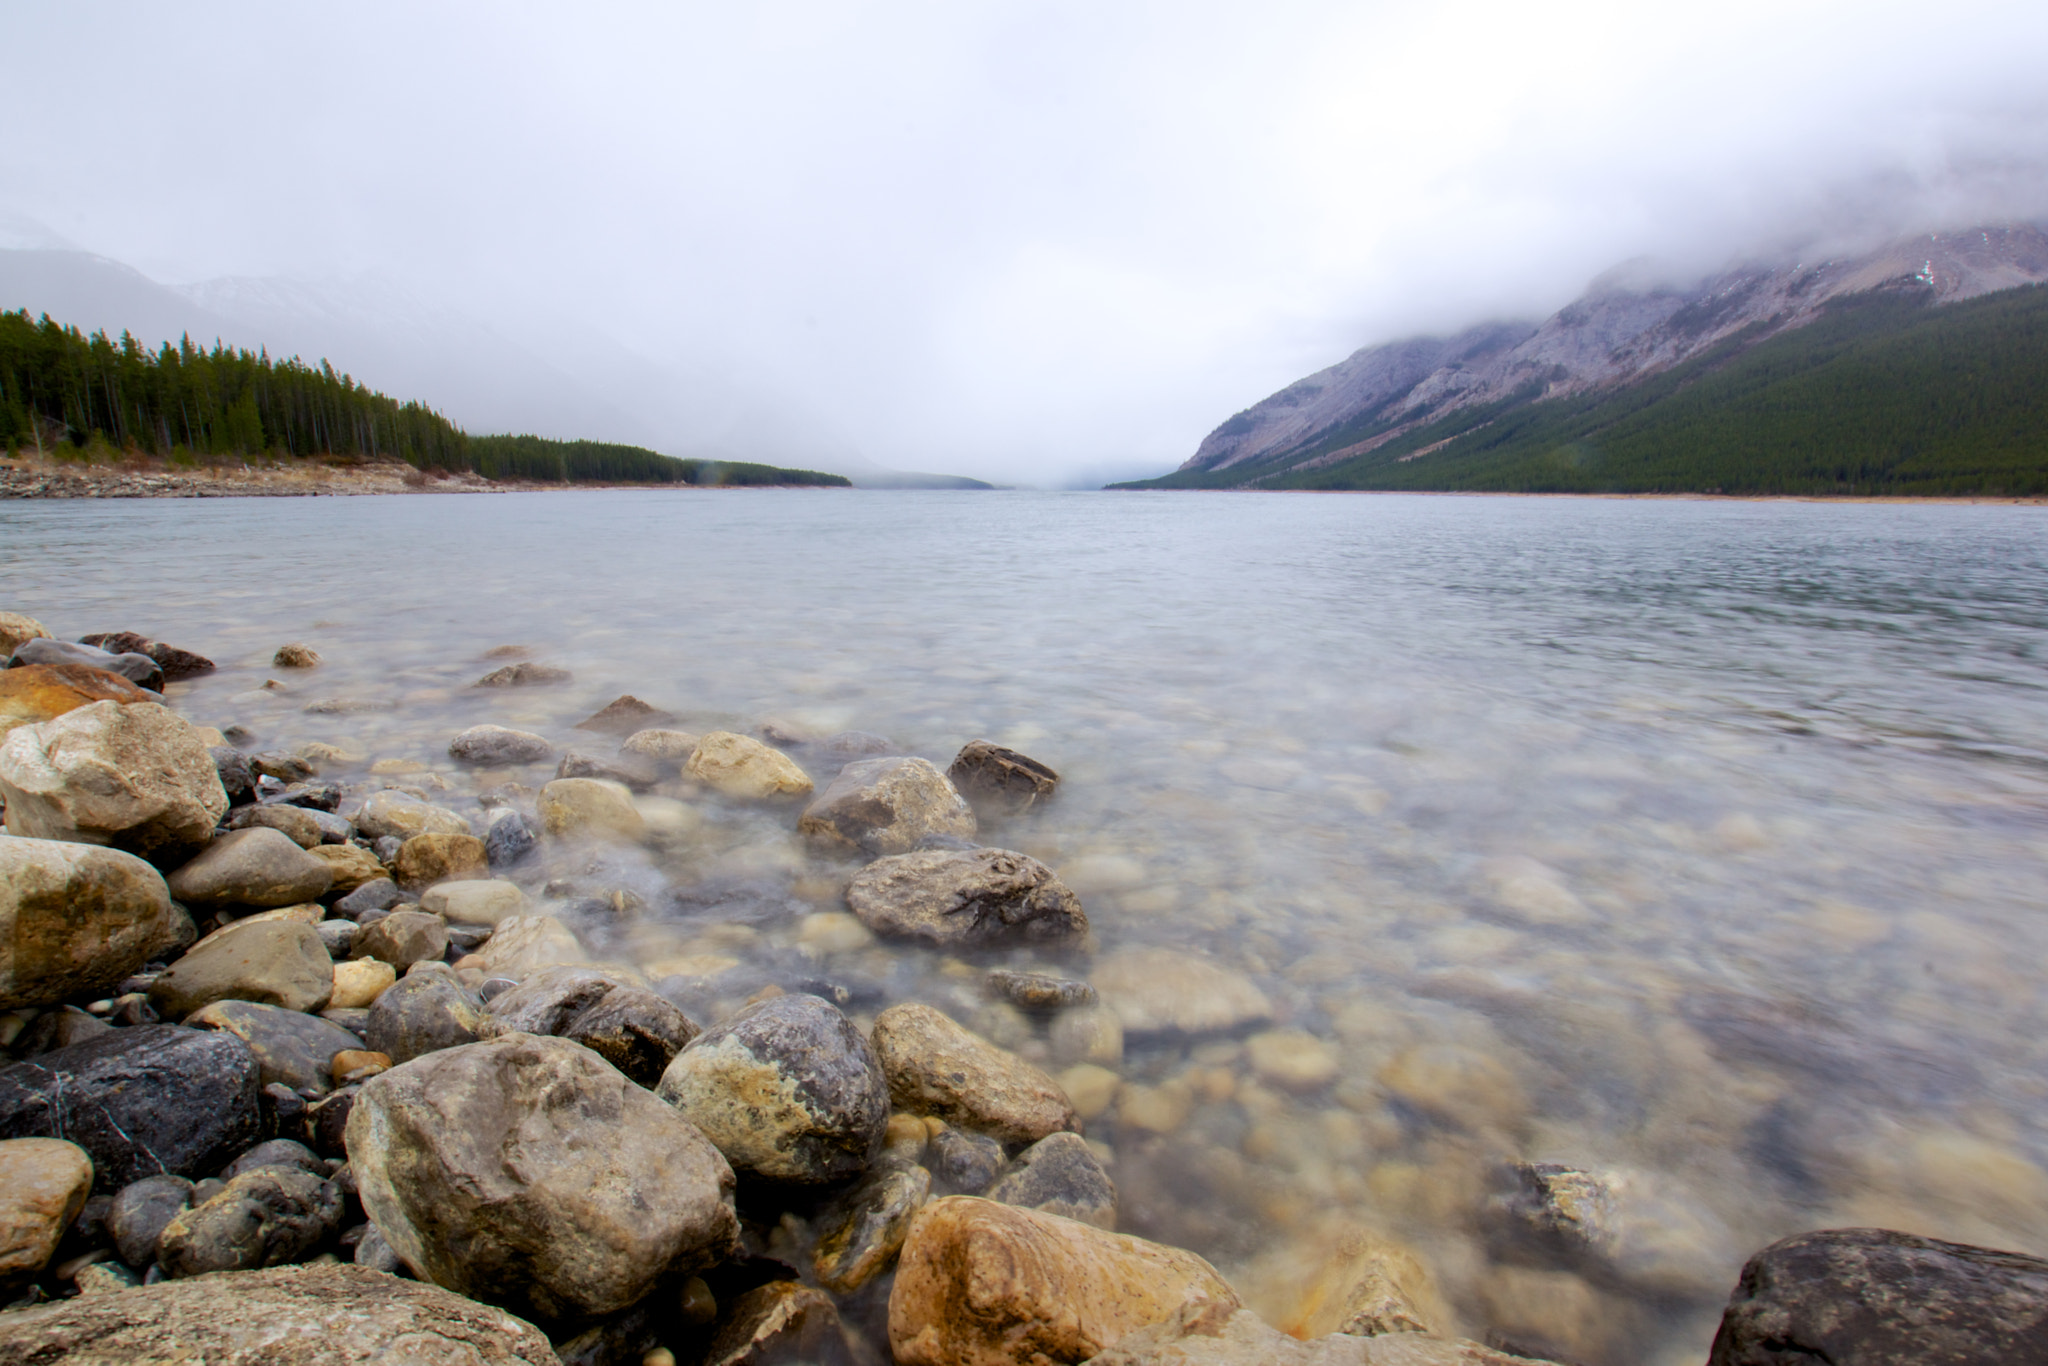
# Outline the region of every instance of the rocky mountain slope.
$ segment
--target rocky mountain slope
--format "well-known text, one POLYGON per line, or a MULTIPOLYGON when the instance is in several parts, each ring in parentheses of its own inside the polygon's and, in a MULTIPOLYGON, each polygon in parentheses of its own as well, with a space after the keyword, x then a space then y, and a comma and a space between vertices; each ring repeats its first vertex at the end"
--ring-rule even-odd
POLYGON ((1744 265, 1685 287, 1655 282, 1641 268, 1623 267, 1597 280, 1584 296, 1540 323, 1491 322, 1446 338, 1417 338, 1372 346, 1257 403, 1214 429, 1188 461, 1158 486, 1244 487, 1352 461, 1462 410, 1517 401, 1538 402, 1624 388, 1714 352, 1746 349, 1815 321, 1831 302, 1876 291, 1903 291, 1944 305, 2048 279, 2048 234, 2031 224, 1914 236, 1857 256, 1744 265))

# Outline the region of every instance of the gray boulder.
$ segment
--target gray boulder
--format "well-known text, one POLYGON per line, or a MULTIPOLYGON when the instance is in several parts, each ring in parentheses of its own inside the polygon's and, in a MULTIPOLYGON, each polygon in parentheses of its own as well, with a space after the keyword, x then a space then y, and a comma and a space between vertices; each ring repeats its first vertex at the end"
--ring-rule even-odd
POLYGON ((259 827, 234 831, 214 841, 204 851, 171 874, 168 880, 171 896, 188 904, 270 908, 306 903, 322 897, 333 883, 333 869, 278 829, 259 827))
POLYGON ((123 1186, 113 1198, 104 1224, 124 1264, 143 1269, 157 1260, 158 1243, 163 1231, 173 1218, 187 1208, 193 1189, 192 1181, 176 1175, 148 1176, 123 1186))
POLYGON ((640 1300, 660 1278, 710 1267, 730 1255, 738 1242, 732 1171, 714 1147, 683 1117, 577 1044, 515 1033, 421 1058, 364 1083, 348 1121, 347 1146, 365 1210, 406 1264, 439 1285, 548 1319, 615 1312, 640 1300))
POLYGON ((148 991, 149 1003, 166 1019, 181 1019, 205 1006, 224 1000, 254 1001, 296 1011, 317 1011, 327 1004, 333 989, 333 963, 317 930, 309 923, 286 920, 253 920, 233 924, 201 941, 154 980, 148 991))
POLYGON ((205 1006, 186 1017, 185 1023, 192 1027, 224 1030, 243 1040, 258 1063, 262 1084, 281 1083, 296 1092, 326 1093, 330 1088, 329 1064, 335 1053, 364 1047, 359 1036, 317 1015, 244 1000, 221 1000, 205 1006))
POLYGON ((390 1057, 395 1066, 430 1053, 475 1042, 491 1029, 479 997, 444 966, 433 965, 432 969, 414 970, 382 992, 371 1006, 363 1037, 366 1047, 390 1057))
POLYGON ((656 1091, 708 1136, 738 1172, 780 1183, 827 1185, 862 1173, 881 1149, 888 1118, 888 1093, 883 1074, 868 1043, 838 1009, 815 995, 785 995, 751 1005, 704 1032, 674 1057, 656 1091))
POLYGON ((63 841, 0 837, 0 1009, 42 1004, 109 989, 190 933, 190 919, 173 904, 161 874, 142 859, 114 850, 63 841))
POLYGON ((882 855, 905 853, 929 835, 972 837, 977 829, 974 813, 949 780, 927 761, 919 758, 898 757, 861 760, 847 764, 801 815, 799 832, 823 847, 882 855))
POLYGON ((217 1195, 174 1216, 161 1233, 157 1257, 169 1276, 179 1277, 224 1271, 247 1271, 301 1261, 339 1231, 344 1209, 343 1194, 335 1183, 301 1170, 268 1165, 234 1175, 217 1195))
POLYGON ((45 637, 26 641, 16 648, 8 663, 9 668, 39 665, 74 665, 99 669, 116 674, 143 688, 161 693, 166 680, 165 669, 147 654, 135 652, 114 652, 89 644, 67 642, 45 637))
POLYGON ((488 724, 474 726, 461 732, 450 741, 448 754, 460 762, 493 767, 521 764, 545 760, 553 754, 553 746, 544 738, 534 733, 488 724))
POLYGON ((880 935, 920 939, 943 946, 1057 942, 1085 936, 1089 923, 1077 897, 1045 864, 1022 853, 990 848, 966 850, 930 849, 877 859, 854 876, 846 892, 847 905, 862 922, 880 935))
POLYGON ((78 707, 41 724, 17 727, 0 744, 0 797, 6 804, 6 827, 13 835, 111 846, 170 867, 206 844, 229 805, 211 754, 196 730, 176 714, 155 703, 103 701, 78 707))

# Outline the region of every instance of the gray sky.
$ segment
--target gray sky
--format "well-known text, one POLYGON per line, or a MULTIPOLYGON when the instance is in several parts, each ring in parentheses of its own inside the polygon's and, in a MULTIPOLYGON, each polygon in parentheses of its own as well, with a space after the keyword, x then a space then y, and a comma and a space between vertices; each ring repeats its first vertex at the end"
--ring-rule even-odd
POLYGON ((0 9, 0 50, 10 54, 0 150, 0 209, 39 220, 78 244, 175 283, 220 275, 375 276, 535 343, 622 344, 706 392, 810 434, 819 453, 1038 484, 1169 469, 1231 412, 1372 340, 1557 308, 1603 268, 1644 253, 1700 266, 1815 231, 1864 236, 2048 211, 2048 6, 2034 0, 1665 3, 976 3, 124 5, 14 0, 0 9))

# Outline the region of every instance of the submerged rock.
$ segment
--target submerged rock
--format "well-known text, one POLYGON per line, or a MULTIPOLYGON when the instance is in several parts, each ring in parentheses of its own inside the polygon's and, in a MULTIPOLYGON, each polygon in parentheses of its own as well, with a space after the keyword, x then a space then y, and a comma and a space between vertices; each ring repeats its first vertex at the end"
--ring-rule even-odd
POLYGON ((160 667, 166 681, 175 681, 214 671, 216 666, 213 661, 199 654, 153 640, 134 632, 117 632, 88 635, 80 638, 81 644, 98 648, 117 655, 131 653, 146 655, 160 667))
POLYGON ((536 807, 545 832, 553 837, 640 840, 646 836, 646 823, 633 803, 630 791, 624 784, 599 778, 557 778, 542 787, 536 807))
POLYGON ((359 832, 368 838, 394 837, 403 840, 422 834, 472 834, 470 823, 458 813, 397 791, 387 790, 374 794, 365 800, 352 819, 359 832))
POLYGON ((322 657, 311 647, 302 643, 289 643, 278 647, 273 656, 272 666, 278 668, 314 668, 322 664, 322 657))
POLYGON ((1102 1165, 1079 1134, 1063 1132, 1047 1136, 1020 1153, 1010 1169, 986 1191, 987 1197, 1005 1204, 1034 1209, 1113 1230, 1117 1219, 1116 1189, 1102 1165))
POLYGON ((568 670, 531 662, 521 662, 496 669, 476 681, 475 687, 490 688, 540 686, 569 681, 574 676, 568 670))
POLYGON ((0 1009, 44 1004, 111 988, 190 933, 189 918, 173 905, 162 875, 141 859, 119 851, 62 841, 0 837, 0 1009))
POLYGON ((563 1040, 516 1034, 423 1057, 365 1082, 348 1121, 348 1148, 365 1210, 405 1262, 441 1286, 549 1318, 610 1313, 636 1303, 663 1275, 679 1275, 723 1261, 738 1243, 732 1171, 710 1142, 684 1118, 584 1049, 563 1040))
POLYGON ((669 765, 680 766, 687 763, 699 742, 699 734, 676 730, 654 728, 635 731, 621 745, 619 753, 623 756, 633 756, 669 765))
POLYGON ((631 695, 622 695, 577 725, 576 729, 628 735, 664 725, 675 719, 673 714, 650 705, 631 695))
POLYGON ((1472 1341, 1421 1332, 1404 1332, 1374 1337, 1332 1334, 1304 1342, 1265 1323, 1247 1308, 1198 1301, 1188 1304, 1164 1321, 1134 1331, 1088 1361, 1087 1366, 1556 1366, 1531 1357, 1502 1353, 1472 1341))
POLYGON ((538 835, 526 817, 516 810, 506 809, 498 813, 492 820, 485 838, 486 859, 490 868, 496 870, 514 867, 528 856, 538 845, 538 835))
POLYGON ((1090 974, 1103 1002, 1115 1011, 1125 1031, 1135 1034, 1168 1033, 1196 1034, 1224 1031, 1271 1019, 1272 1003, 1246 976, 1194 955, 1161 948, 1129 948, 1104 956, 1090 974))
POLYGON ((979 815, 1015 816, 1050 798, 1057 789, 1059 775, 1048 766, 1019 752, 979 739, 962 747, 946 774, 979 815))
POLYGON ((1061 1130, 1078 1130, 1080 1122, 1067 1096, 1051 1078, 1024 1060, 993 1045, 927 1005, 907 1004, 888 1008, 877 1017, 873 1035, 874 1053, 887 1080, 890 1096, 899 1108, 990 1134, 1006 1143, 1032 1143, 1061 1130))
POLYGON ((926 760, 915 758, 875 758, 848 763, 806 809, 799 821, 799 832, 819 846, 846 851, 858 850, 877 855, 904 854, 929 835, 974 836, 977 827, 973 811, 947 778, 926 760))
POLYGON ((1026 855, 1007 850, 982 848, 965 850, 932 849, 879 858, 862 869, 850 882, 846 894, 847 907, 869 928, 880 934, 921 939, 941 945, 973 945, 1015 942, 1060 942, 1085 935, 1089 922, 1077 898, 1046 865, 1026 855))
POLYGON ((1077 1006, 1094 1005, 1098 998, 1095 988, 1087 982, 1043 973, 994 968, 984 975, 984 985, 990 994, 1028 1011, 1049 1012, 1077 1006))
POLYGON ((501 767, 542 761, 552 756, 555 747, 543 737, 533 733, 490 724, 469 727, 454 737, 448 745, 448 754, 457 761, 482 766, 501 767))
POLYGON ((525 893, 513 882, 493 879, 440 882, 423 893, 419 903, 423 911, 455 923, 481 925, 495 925, 512 916, 523 914, 528 905, 525 893))
POLYGON ((39 725, 18 727, 0 742, 0 799, 4 799, 6 828, 13 835, 112 846, 162 865, 177 863, 206 844, 229 805, 210 751, 195 729, 180 717, 156 703, 100 701, 78 707, 39 725))
POLYGON ((511 916, 498 924, 489 938, 474 955, 474 965, 487 974, 522 979, 544 968, 587 962, 588 955, 574 933, 557 917, 546 915, 511 916))
POLYGON ((39 638, 25 642, 16 648, 9 661, 9 668, 33 666, 71 666, 95 669, 115 674, 142 688, 161 693, 166 676, 160 665, 146 654, 108 651, 90 645, 69 643, 49 638, 39 638))

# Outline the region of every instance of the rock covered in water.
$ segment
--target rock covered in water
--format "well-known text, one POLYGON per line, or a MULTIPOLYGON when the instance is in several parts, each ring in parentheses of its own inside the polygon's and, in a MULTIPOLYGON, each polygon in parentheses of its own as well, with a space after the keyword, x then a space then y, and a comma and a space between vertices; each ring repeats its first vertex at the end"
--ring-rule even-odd
POLYGON ((514 867, 528 856, 538 845, 538 834, 523 813, 508 809, 499 812, 492 820, 485 837, 486 859, 490 869, 504 869, 514 867))
POLYGON ((43 723, 95 702, 108 701, 123 705, 155 701, 156 697, 116 674, 76 665, 45 665, 0 670, 0 740, 18 727, 43 723))
POLYGON ((232 1176, 222 1190, 203 1203, 178 1212, 161 1231, 158 1248, 159 1261, 170 1276, 193 1276, 212 1272, 253 1270, 300 1261, 338 1231, 344 1211, 343 1195, 335 1183, 305 1171, 264 1165, 232 1176))
POLYGON ((61 841, 0 837, 0 1009, 42 1004, 109 989, 190 933, 189 918, 173 905, 162 875, 139 857, 110 849, 61 841))
POLYGON ((123 1262, 132 1267, 147 1267, 157 1260, 159 1241, 165 1226, 189 1205, 194 1182, 176 1175, 156 1175, 129 1182, 114 1195, 105 1223, 123 1262))
POLYGON ((75 644, 48 638, 38 638, 19 645, 9 660, 9 668, 32 666, 73 666, 95 669, 119 675, 139 687, 161 693, 165 682, 164 670, 148 655, 136 653, 117 653, 84 644, 75 644))
POLYGON ((541 686, 570 681, 573 676, 567 669, 530 662, 520 662, 499 668, 478 679, 474 686, 484 688, 497 688, 541 686))
POLYGON ((86 1150, 94 1162, 97 1189, 110 1193, 144 1176, 166 1173, 197 1178, 212 1172, 257 1136, 259 1067, 246 1045, 232 1034, 164 1025, 120 1028, 0 1071, 0 1138, 63 1136, 86 1150))
POLYGON ((6 829, 14 835, 112 846, 162 865, 178 862, 206 844, 229 804, 211 755, 199 733, 179 716, 156 703, 100 701, 78 707, 39 725, 18 727, 0 742, 0 797, 6 803, 6 829))
POLYGON ((394 837, 403 840, 422 834, 454 834, 467 835, 473 833, 469 822, 458 813, 395 790, 384 790, 367 797, 352 819, 357 830, 367 838, 394 837))
POLYGON ((272 658, 272 667, 297 669, 318 667, 322 662, 322 658, 318 652, 308 645, 294 642, 279 646, 272 658))
POLYGON ((963 746, 947 771, 948 778, 978 813, 993 817, 1017 815, 1049 799, 1056 791, 1059 775, 1048 766, 1018 752, 981 739, 963 746))
POLYGON ((661 1278, 711 1266, 730 1254, 738 1241, 732 1171, 710 1142, 683 1117, 581 1047, 563 1040, 514 1034, 420 1058, 366 1082, 349 1118, 347 1146, 365 1210, 405 1262, 439 1285, 547 1318, 611 1313, 635 1303, 661 1278))
POLYGON ((653 728, 635 731, 621 745, 619 753, 679 767, 687 763, 696 748, 700 738, 696 733, 668 729, 653 728))
POLYGON ((490 874, 485 844, 471 834, 424 833, 410 837, 403 842, 391 864, 392 877, 401 888, 419 892, 440 882, 485 879, 490 874))
POLYGON ((1246 976, 1191 954, 1163 948, 1128 948, 1107 955, 1097 962, 1090 976, 1104 1004, 1115 1010, 1125 1031, 1136 1034, 1167 1033, 1196 1034, 1224 1031, 1271 1019, 1272 1003, 1246 976))
POLYGON ((54 1138, 11 1138, 0 1142, 0 1292, 41 1273, 57 1250, 64 1235, 85 1205, 94 1185, 94 1167, 88 1152, 74 1143, 54 1138))
POLYGON ((146 655, 158 665, 166 681, 175 681, 215 671, 215 663, 204 656, 131 632, 116 632, 81 636, 79 644, 95 647, 116 655, 131 653, 146 655))
POLYGON ((491 724, 480 724, 460 732, 448 744, 448 754, 457 761, 482 766, 499 767, 543 761, 552 756, 555 747, 543 737, 533 733, 491 724))
POLYGON ((1117 1217, 1116 1189, 1098 1158, 1078 1134, 1063 1132, 1050 1135, 1021 1152, 1009 1170, 985 1191, 988 1198, 1006 1204, 1043 1211, 1113 1231, 1117 1217))
POLYGON ((1080 1222, 973 1197, 953 1196, 928 1203, 913 1220, 899 1262, 888 1310, 888 1339, 898 1366, 1011 1366, 1024 1361, 1084 1362, 1132 1331, 1168 1319, 1187 1306, 1202 1302, 1235 1308, 1239 1297, 1208 1263, 1193 1253, 1102 1230, 1080 1222))
POLYGON ((786 1280, 758 1286, 737 1297, 721 1314, 703 1358, 703 1366, 769 1366, 773 1363, 815 1363, 819 1366, 852 1366, 859 1358, 850 1347, 838 1311, 830 1297, 799 1282, 786 1280))
POLYGON ((510 916, 496 926, 490 937, 474 955, 474 965, 487 974, 522 979, 542 969, 565 964, 579 964, 587 961, 588 955, 575 935, 559 918, 548 915, 510 916))
POLYGON ((809 776, 785 754, 753 738, 726 731, 712 731, 698 738, 684 767, 684 774, 728 796, 752 801, 808 795, 815 787, 809 776))
POLYGON ((446 955, 449 942, 448 927, 440 916, 422 911, 395 911, 358 930, 351 952, 356 959, 370 958, 388 963, 400 973, 420 961, 438 961, 446 955))
POLYGON ((674 720, 673 714, 653 706, 631 695, 622 695, 577 725, 576 729, 629 735, 663 725, 674 720))
POLYGON ((848 907, 867 927, 883 935, 915 938, 942 945, 972 945, 1017 942, 1058 942, 1085 936, 1089 923, 1078 899, 1046 865, 1026 855, 998 848, 923 850, 876 859, 854 876, 845 894, 848 907))
POLYGON ((661 766, 655 761, 627 755, 609 759, 602 759, 573 752, 564 753, 555 773, 557 779, 586 778, 618 783, 635 792, 644 792, 654 787, 662 778, 661 766))
POLYGON ((990 994, 1028 1011, 1045 1012, 1095 1004, 1098 998, 1095 988, 1087 982, 1044 973, 992 968, 982 979, 990 994))
POLYGON ((952 1124, 987 1133, 1007 1143, 1034 1143, 1052 1133, 1080 1128, 1071 1101, 1054 1081, 1028 1062, 986 1041, 929 1006, 906 1003, 883 1011, 876 1019, 873 1034, 874 1053, 887 1080, 889 1094, 897 1106, 912 1113, 932 1115, 952 1124))
POLYGON ((1779 1366, 1790 1361, 1854 1363, 1858 1366, 1920 1366, 1924 1363, 2013 1363, 2048 1360, 2048 1260, 1881 1229, 1840 1229, 1805 1233, 1772 1244, 1749 1259, 1726 1308, 1709 1357, 1709 1366, 1779 1366))
POLYGON ((332 994, 333 964, 317 931, 309 923, 252 920, 231 925, 200 942, 155 979, 149 989, 150 1004, 166 1019, 180 1019, 216 1001, 239 1000, 279 1006, 292 1011, 317 1011, 326 1005, 332 994))
POLYGON ((479 997, 444 966, 430 966, 410 973, 382 991, 370 1007, 361 1041, 399 1065, 426 1054, 475 1042, 486 1035, 490 1027, 479 997))
POLYGON ((5 1316, 0 1325, 0 1356, 27 1362, 203 1362, 229 1366, 354 1366, 362 1362, 443 1363, 464 1366, 559 1366, 546 1337, 529 1324, 500 1310, 436 1287, 353 1266, 327 1264, 219 1274, 78 1298, 5 1316))
POLYGON ((1625 1169, 1593 1171, 1552 1163, 1515 1162, 1503 1173, 1505 1189, 1487 1207, 1502 1241, 1501 1254, 1540 1265, 1568 1264, 1596 1281, 1616 1282, 1655 1294, 1703 1296, 1717 1293, 1737 1252, 1731 1236, 1719 1219, 1667 1178, 1625 1169))
POLYGON ((537 812, 547 835, 568 838, 617 839, 637 842, 646 835, 645 821, 633 803, 631 793, 624 784, 596 778, 558 778, 544 785, 537 800, 537 812))
POLYGON ((1087 1366, 1555 1366, 1532 1357, 1504 1354, 1475 1342, 1423 1332, 1402 1332, 1372 1337, 1332 1334, 1304 1342, 1269 1325, 1246 1308, 1197 1300, 1165 1320, 1134 1331, 1088 1361, 1087 1366))
POLYGON ((833 1204, 820 1221, 823 1231, 813 1255, 813 1272, 819 1284, 837 1294, 850 1294, 890 1268, 900 1251, 912 1218, 931 1196, 932 1173, 916 1164, 888 1163, 877 1168, 833 1204))
POLYGON ((243 1040, 256 1060, 262 1084, 281 1083, 295 1091, 323 1094, 330 1089, 329 1062, 338 1051, 360 1048, 362 1041, 355 1035, 320 1016, 243 1000, 220 1000, 191 1013, 184 1022, 191 1027, 224 1030, 243 1040))
POLYGON ((848 763, 801 815, 798 831, 811 841, 826 848, 863 851, 875 855, 903 854, 931 834, 971 838, 977 829, 974 813, 949 780, 927 761, 919 758, 876 758, 848 763))
POLYGON ((311 902, 331 890, 334 875, 329 863, 301 847, 280 830, 261 826, 233 831, 213 841, 199 855, 179 867, 167 878, 170 894, 183 903, 260 908, 280 907, 311 902))
POLYGON ((869 1044, 838 1009, 816 996, 792 994, 761 1001, 710 1027, 676 1055, 659 1082, 657 1093, 703 1131, 741 1174, 794 1184, 826 1184, 854 1177, 866 1169, 881 1147, 888 1118, 888 1087, 869 1044))
POLYGON ((1425 1261, 1412 1249, 1372 1230, 1336 1218, 1297 1227, 1239 1274, 1236 1285, 1279 1329, 1298 1339, 1314 1339, 1338 1332, 1361 1337, 1442 1332, 1452 1324, 1452 1315, 1425 1261))
POLYGON ((1262 1081, 1285 1090, 1300 1093, 1313 1092, 1335 1080, 1340 1070, 1336 1050, 1328 1043, 1303 1030, 1270 1030, 1254 1035, 1246 1041, 1246 1055, 1253 1071, 1262 1081))

